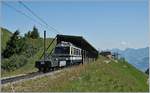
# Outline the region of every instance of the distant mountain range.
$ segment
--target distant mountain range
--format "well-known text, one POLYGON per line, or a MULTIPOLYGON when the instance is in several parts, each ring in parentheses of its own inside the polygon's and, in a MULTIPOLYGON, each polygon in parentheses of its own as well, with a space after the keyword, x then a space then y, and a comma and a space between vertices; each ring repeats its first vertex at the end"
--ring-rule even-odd
POLYGON ((134 48, 128 48, 124 50, 116 49, 112 49, 111 52, 118 52, 120 55, 120 57, 124 57, 127 61, 138 69, 144 72, 148 69, 149 65, 149 47, 145 47, 147 48, 132 49, 134 48))

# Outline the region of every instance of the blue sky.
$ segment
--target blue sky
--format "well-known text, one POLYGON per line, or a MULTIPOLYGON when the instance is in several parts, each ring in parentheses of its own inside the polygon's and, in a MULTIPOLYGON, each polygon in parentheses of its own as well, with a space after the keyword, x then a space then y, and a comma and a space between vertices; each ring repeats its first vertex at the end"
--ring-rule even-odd
MULTIPOLYGON (((65 2, 65 1, 60 2, 60 1, 55 2, 49 1, 44 1, 40 0, 42 1, 37 1, 23 2, 29 7, 37 14, 42 18, 50 25, 56 29, 60 32, 64 34, 71 35, 77 35, 82 36, 86 39, 98 49, 107 49, 118 48, 123 49, 128 47, 131 48, 136 48, 147 47, 148 45, 148 0, 114 0, 110 1, 110 0, 103 1, 103 0, 92 2, 93 1, 88 2, 84 1, 65 2)), ((5 5, 2 3, 1 11, 2 15, 2 19, 1 26, 7 28, 13 32, 17 29, 19 29, 21 33, 22 34, 23 34, 28 31, 31 30, 34 25, 38 28, 41 36, 43 35, 43 31, 47 29, 47 37, 54 37, 56 34, 52 29, 50 30, 29 19, 10 8, 5 5)), ((4 1, 7 3, 15 7, 19 10, 26 13, 27 14, 35 19, 37 19, 29 13, 26 9, 17 2, 4 1)))

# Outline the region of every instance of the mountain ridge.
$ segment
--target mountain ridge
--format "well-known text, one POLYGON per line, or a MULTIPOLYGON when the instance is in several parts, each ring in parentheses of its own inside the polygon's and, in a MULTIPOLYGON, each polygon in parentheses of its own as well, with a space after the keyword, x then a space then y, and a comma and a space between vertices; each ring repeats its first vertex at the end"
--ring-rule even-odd
POLYGON ((148 70, 149 64, 149 47, 144 47, 146 48, 137 48, 139 49, 132 48, 128 48, 124 50, 116 49, 112 49, 111 52, 118 52, 120 55, 120 57, 124 57, 128 62, 140 70, 144 72, 144 70, 145 72, 147 68, 148 70))

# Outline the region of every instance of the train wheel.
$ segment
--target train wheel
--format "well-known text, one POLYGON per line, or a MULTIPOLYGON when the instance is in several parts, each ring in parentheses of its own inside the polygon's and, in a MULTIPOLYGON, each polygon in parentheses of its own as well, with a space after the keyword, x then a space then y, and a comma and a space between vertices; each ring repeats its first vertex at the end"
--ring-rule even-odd
POLYGON ((54 67, 52 67, 51 70, 54 71, 54 67))
POLYGON ((51 68, 49 66, 48 71, 51 71, 51 68))
POLYGON ((43 72, 43 68, 40 67, 38 71, 39 72, 43 72))
POLYGON ((59 66, 57 66, 53 68, 55 68, 55 70, 57 70, 59 69, 59 66))
POLYGON ((44 68, 43 71, 45 74, 47 72, 47 68, 44 68))

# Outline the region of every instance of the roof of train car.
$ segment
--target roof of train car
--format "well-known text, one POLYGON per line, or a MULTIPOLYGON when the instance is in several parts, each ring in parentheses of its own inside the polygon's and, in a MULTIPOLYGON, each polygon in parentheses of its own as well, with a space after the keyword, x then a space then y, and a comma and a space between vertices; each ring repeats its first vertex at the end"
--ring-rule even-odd
POLYGON ((98 51, 86 40, 81 36, 77 36, 67 35, 62 35, 58 34, 57 37, 57 43, 60 43, 61 41, 70 42, 76 46, 79 47, 84 50, 88 51, 97 55, 98 55, 98 51))

